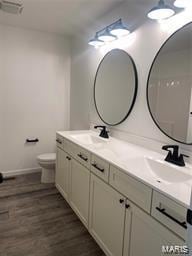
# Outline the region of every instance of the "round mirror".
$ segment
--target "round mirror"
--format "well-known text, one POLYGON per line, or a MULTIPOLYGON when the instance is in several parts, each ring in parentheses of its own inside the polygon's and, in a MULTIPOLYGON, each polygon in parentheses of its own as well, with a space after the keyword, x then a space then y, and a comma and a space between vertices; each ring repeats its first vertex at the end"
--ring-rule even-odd
POLYGON ((131 57, 125 51, 118 49, 114 49, 105 55, 98 67, 96 74, 94 86, 94 99, 97 112, 100 117, 104 123, 108 124, 113 126, 119 124, 125 120, 128 116, 132 109, 136 98, 137 88, 137 74, 135 65, 131 57))
POLYGON ((147 100, 150 113, 154 121, 160 130, 169 137, 178 142, 188 144, 192 144, 192 67, 192 23, 186 25, 173 34, 164 44, 159 51, 154 60, 151 67, 148 79, 147 90, 147 100))

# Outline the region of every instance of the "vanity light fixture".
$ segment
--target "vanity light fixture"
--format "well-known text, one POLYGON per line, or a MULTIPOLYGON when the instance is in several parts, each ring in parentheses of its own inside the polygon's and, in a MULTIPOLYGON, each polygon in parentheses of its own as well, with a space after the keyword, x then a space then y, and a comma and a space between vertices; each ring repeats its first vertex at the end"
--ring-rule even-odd
POLYGON ((174 2, 174 6, 176 6, 178 8, 186 8, 190 6, 192 6, 192 0, 175 0, 174 2))
POLYGON ((127 27, 125 27, 122 23, 122 19, 118 19, 120 20, 116 21, 110 31, 111 34, 117 36, 119 39, 119 37, 128 35, 130 32, 127 27))
POLYGON ((117 37, 111 34, 108 28, 108 27, 99 35, 98 39, 104 42, 109 42, 114 41, 117 37))
POLYGON ((97 32, 94 38, 90 40, 88 44, 96 47, 96 48, 103 45, 107 43, 109 43, 118 39, 121 37, 128 35, 130 32, 126 26, 122 24, 122 19, 120 19, 118 20, 104 28, 97 32))
POLYGON ((103 45, 104 43, 104 41, 100 40, 98 37, 98 33, 96 33, 95 37, 93 39, 89 40, 89 43, 88 44, 97 48, 98 47, 103 45))
POLYGON ((158 5, 154 7, 149 11, 147 15, 150 19, 159 20, 166 19, 174 15, 175 13, 174 9, 169 6, 170 5, 165 4, 164 0, 160 0, 158 3, 158 5))

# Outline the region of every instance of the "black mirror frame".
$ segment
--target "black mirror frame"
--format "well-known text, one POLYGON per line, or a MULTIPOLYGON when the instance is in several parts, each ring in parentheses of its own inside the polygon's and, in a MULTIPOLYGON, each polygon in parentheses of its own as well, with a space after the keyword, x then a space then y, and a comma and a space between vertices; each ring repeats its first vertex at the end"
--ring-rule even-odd
POLYGON ((162 49, 165 45, 167 42, 168 41, 178 32, 182 29, 189 25, 190 24, 192 24, 192 22, 190 22, 186 24, 182 26, 182 27, 177 30, 172 34, 168 38, 162 45, 155 56, 155 57, 152 62, 149 72, 147 80, 146 95, 148 109, 153 121, 162 133, 171 139, 179 143, 187 145, 192 145, 192 142, 190 143, 185 142, 178 140, 174 138, 169 135, 163 130, 161 128, 155 119, 152 113, 149 102, 149 93, 148 95, 149 87, 149 83, 150 77, 152 70, 153 66, 155 62, 158 57, 158 56, 162 49))
POLYGON ((96 73, 94 80, 94 103, 96 110, 97 113, 101 120, 106 124, 110 126, 115 126, 120 124, 125 121, 131 112, 135 103, 138 89, 138 76, 136 66, 134 61, 132 57, 125 51, 121 49, 115 48, 114 48, 105 55, 100 62, 98 67, 96 73), (131 105, 127 113, 123 119, 121 121, 114 124, 107 123, 101 116, 98 110, 96 102, 95 92, 97 76, 99 71, 99 69, 105 58, 105 57, 109 55, 113 50, 118 50, 123 52, 127 54, 130 59, 133 66, 133 68, 135 79, 135 89, 131 105))

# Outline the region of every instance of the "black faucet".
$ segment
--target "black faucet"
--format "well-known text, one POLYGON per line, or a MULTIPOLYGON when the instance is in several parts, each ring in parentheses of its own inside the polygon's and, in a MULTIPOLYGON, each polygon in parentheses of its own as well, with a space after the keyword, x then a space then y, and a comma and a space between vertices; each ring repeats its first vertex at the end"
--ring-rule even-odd
POLYGON ((168 153, 165 159, 165 161, 166 161, 179 166, 185 166, 184 157, 190 157, 184 154, 179 154, 179 146, 177 145, 165 145, 161 148, 164 150, 168 151, 168 153), (171 149, 173 150, 170 150, 171 149))
POLYGON ((102 126, 98 125, 99 126, 94 126, 95 129, 99 128, 103 128, 102 129, 99 136, 105 138, 109 138, 109 134, 108 136, 109 131, 106 130, 106 126, 102 126))

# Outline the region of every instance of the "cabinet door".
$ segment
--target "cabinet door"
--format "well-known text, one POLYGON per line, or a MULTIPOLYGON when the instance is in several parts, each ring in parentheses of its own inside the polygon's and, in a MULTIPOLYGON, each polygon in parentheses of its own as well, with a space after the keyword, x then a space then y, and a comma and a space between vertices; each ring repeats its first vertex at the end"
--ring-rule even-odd
POLYGON ((75 160, 73 158, 71 162, 70 187, 70 204, 73 209, 79 217, 85 226, 88 227, 88 219, 89 199, 89 191, 90 175, 90 171, 85 167, 75 160))
POLYGON ((125 198, 119 193, 112 188, 93 174, 91 174, 91 182, 90 205, 90 211, 89 230, 92 235, 103 250, 107 256, 121 256, 122 254, 124 229, 125 211, 125 198))
POLYGON ((69 180, 70 164, 70 160, 69 162, 70 157, 61 149, 58 147, 57 146, 57 150, 56 157, 57 155, 56 164, 56 186, 65 199, 68 201, 69 197, 69 180))
MULTIPOLYGON (((183 245, 184 241, 182 240, 169 230, 143 211, 135 206, 130 204, 130 207, 126 211, 125 231, 124 252, 124 256, 161 256, 166 254, 162 252, 162 246, 173 245, 173 246, 178 245, 183 245), (131 231, 130 229, 131 226, 131 231)), ((173 255, 179 255, 177 254, 170 254, 173 255)))

